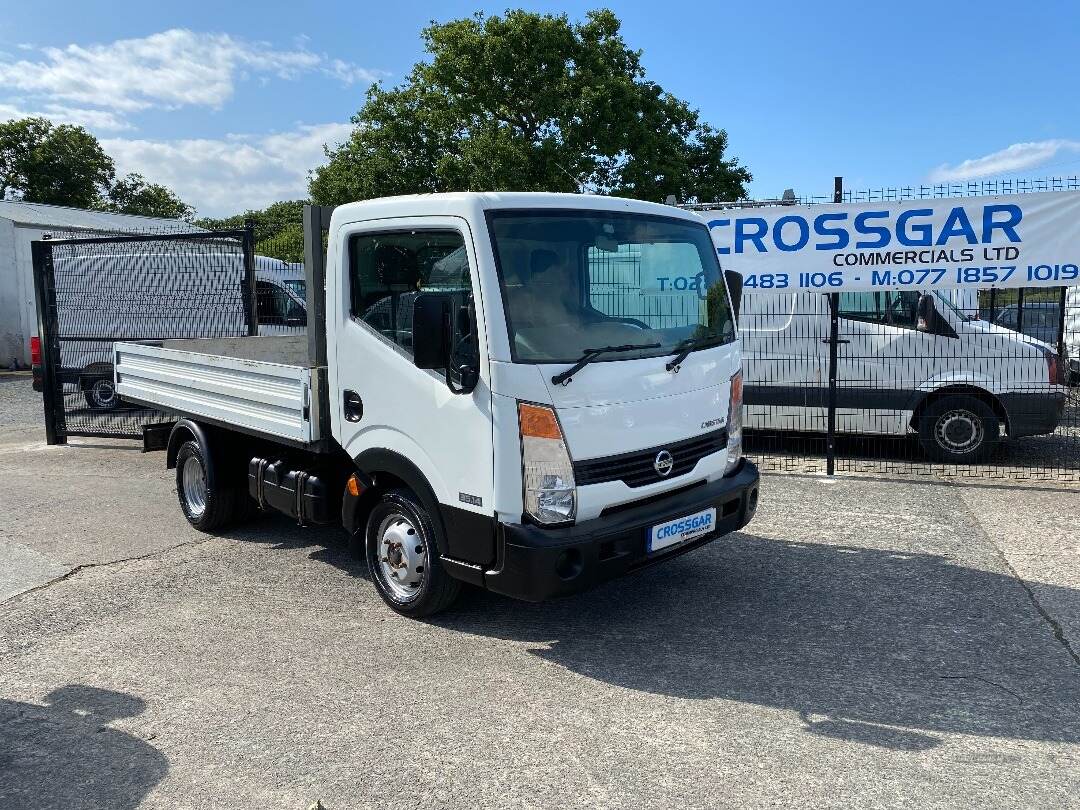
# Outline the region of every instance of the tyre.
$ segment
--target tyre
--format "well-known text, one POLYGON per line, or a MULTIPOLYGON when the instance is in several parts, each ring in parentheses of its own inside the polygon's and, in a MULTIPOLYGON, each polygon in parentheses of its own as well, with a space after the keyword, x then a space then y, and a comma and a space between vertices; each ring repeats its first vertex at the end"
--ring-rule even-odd
POLYGON ((198 442, 188 441, 180 447, 176 459, 176 479, 177 493, 181 508, 188 522, 199 531, 212 532, 233 523, 238 517, 244 505, 240 498, 247 494, 235 488, 224 488, 219 485, 211 486, 209 481, 220 477, 210 475, 209 464, 198 442))
POLYGON ((112 377, 102 377, 98 378, 83 378, 79 383, 83 391, 85 400, 89 408, 96 411, 109 411, 114 410, 119 406, 120 402, 115 390, 114 383, 112 377))
POLYGON ((440 562, 436 531, 432 518, 411 492, 402 488, 385 492, 371 511, 367 522, 365 544, 366 559, 372 579, 382 599, 399 614, 415 618, 430 616, 448 607, 457 598, 461 584, 446 573, 440 562))
POLYGON ((948 463, 968 464, 986 461, 1000 440, 1000 426, 999 417, 985 401, 974 396, 962 394, 955 394, 938 399, 926 407, 919 420, 919 438, 924 451, 933 460, 948 463))

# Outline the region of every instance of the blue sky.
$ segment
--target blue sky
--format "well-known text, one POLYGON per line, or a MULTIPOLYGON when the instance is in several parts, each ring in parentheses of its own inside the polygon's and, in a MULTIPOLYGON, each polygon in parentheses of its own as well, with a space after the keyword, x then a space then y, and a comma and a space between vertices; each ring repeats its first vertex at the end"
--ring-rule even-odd
MULTIPOLYGON (((731 149, 753 172, 752 196, 774 196, 791 187, 801 194, 828 194, 835 174, 843 175, 850 189, 939 181, 1080 173, 1080 73, 1073 56, 1080 19, 1080 4, 1062 2, 1006 3, 774 3, 607 3, 623 19, 625 40, 642 51, 650 77, 700 109, 704 120, 729 130, 731 149)), ((204 215, 222 214, 304 195, 306 171, 320 159, 322 142, 342 139, 370 81, 399 82, 422 53, 418 31, 431 19, 446 20, 481 10, 498 13, 509 4, 447 3, 267 2, 252 4, 190 0, 178 3, 64 1, 8 4, 0 23, 0 119, 34 112, 83 123, 101 139, 123 172, 134 170, 173 186, 204 215)), ((582 16, 594 3, 522 3, 523 8, 582 16)))

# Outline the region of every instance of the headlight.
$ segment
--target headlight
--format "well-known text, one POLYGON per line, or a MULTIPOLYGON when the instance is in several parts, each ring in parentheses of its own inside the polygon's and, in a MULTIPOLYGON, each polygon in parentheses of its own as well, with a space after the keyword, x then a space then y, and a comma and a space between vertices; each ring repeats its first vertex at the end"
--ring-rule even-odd
POLYGON ((550 407, 518 403, 519 423, 522 441, 522 466, 525 512, 541 524, 550 525, 573 522, 576 512, 576 487, 571 460, 556 415, 550 407))
POLYGON ((728 434, 727 451, 726 475, 734 471, 742 457, 742 417, 743 395, 743 380, 741 370, 730 378, 729 405, 727 427, 728 434))

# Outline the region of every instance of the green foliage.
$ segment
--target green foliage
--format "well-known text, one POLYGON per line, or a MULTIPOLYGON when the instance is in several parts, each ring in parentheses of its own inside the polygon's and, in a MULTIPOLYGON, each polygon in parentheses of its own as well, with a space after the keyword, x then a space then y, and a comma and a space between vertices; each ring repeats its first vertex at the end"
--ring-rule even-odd
POLYGON ((281 259, 288 262, 302 262, 304 250, 302 219, 304 200, 277 202, 262 210, 249 210, 243 213, 223 218, 205 218, 197 220, 195 224, 212 230, 242 229, 250 219, 254 224, 256 244, 255 253, 281 259))
POLYGON ((113 183, 101 201, 101 208, 110 212, 177 219, 190 219, 196 211, 193 207, 185 203, 171 190, 164 186, 147 182, 141 174, 131 173, 113 183))
POLYGON ((43 117, 0 122, 0 198, 85 208, 95 207, 110 185, 115 172, 113 160, 104 152, 95 138, 83 128, 70 125, 55 125, 43 117))
POLYGON ((104 151, 94 136, 81 127, 70 125, 56 125, 43 117, 0 122, 0 199, 18 199, 26 201, 147 216, 186 219, 194 214, 194 209, 181 201, 176 194, 164 186, 147 182, 141 175, 133 173, 115 181, 115 162, 104 151))
POLYGON ((394 194, 465 190, 587 191, 661 201, 673 194, 682 202, 741 198, 751 173, 735 159, 725 158, 727 134, 700 121, 698 112, 645 77, 640 51, 629 49, 621 36, 619 19, 609 10, 590 11, 584 22, 572 23, 566 17, 511 10, 503 16, 477 16, 429 26, 421 34, 431 61, 417 63, 403 84, 387 91, 377 84, 369 89, 365 103, 352 120, 356 127, 347 143, 328 152, 329 163, 313 172, 310 184, 311 199, 323 205, 394 194))

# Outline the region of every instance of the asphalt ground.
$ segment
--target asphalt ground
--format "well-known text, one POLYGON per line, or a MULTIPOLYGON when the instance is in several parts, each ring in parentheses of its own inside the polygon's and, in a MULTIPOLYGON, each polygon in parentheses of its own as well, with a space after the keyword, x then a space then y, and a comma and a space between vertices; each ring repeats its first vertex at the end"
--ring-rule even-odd
POLYGON ((453 610, 426 623, 401 619, 385 608, 336 531, 301 529, 274 517, 215 538, 195 533, 182 518, 161 454, 143 454, 130 443, 83 440, 56 449, 44 446, 37 400, 0 380, 0 808, 308 808, 484 806, 497 807, 1080 807, 1080 489, 1063 486, 983 486, 863 477, 766 476, 759 514, 744 531, 665 564, 569 599, 534 606, 471 590, 453 610))

